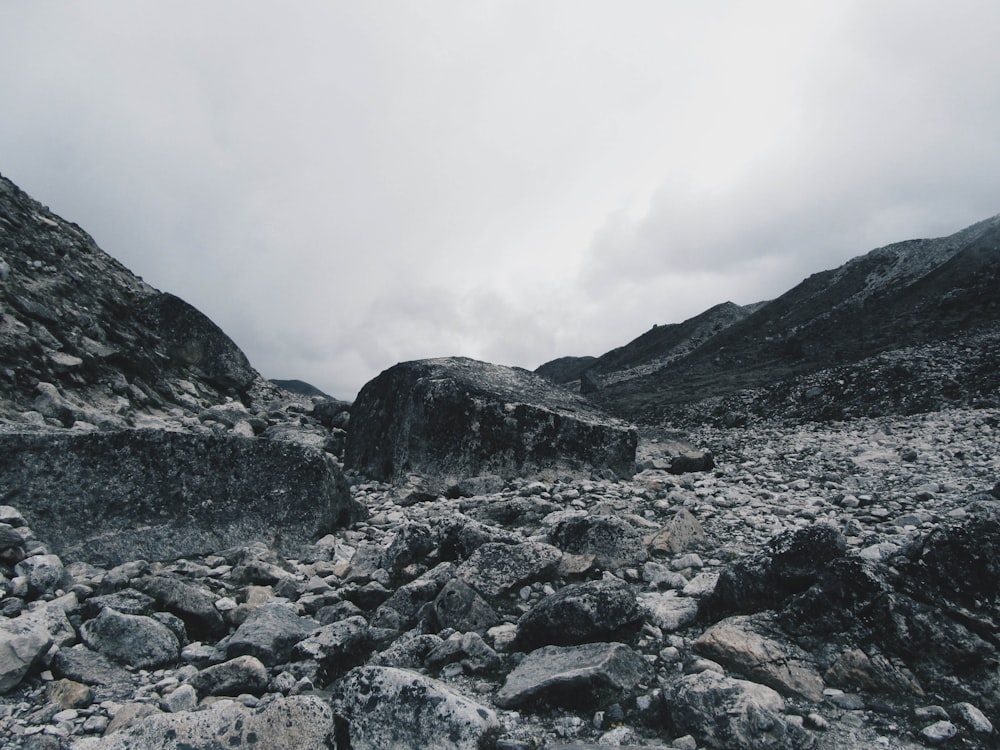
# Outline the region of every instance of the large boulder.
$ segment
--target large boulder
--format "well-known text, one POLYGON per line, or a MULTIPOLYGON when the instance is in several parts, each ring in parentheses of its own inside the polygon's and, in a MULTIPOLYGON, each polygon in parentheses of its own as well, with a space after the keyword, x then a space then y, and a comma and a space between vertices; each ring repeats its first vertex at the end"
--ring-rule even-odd
POLYGON ((274 698, 254 710, 234 701, 223 701, 206 710, 159 713, 144 717, 126 728, 101 738, 88 738, 77 741, 73 746, 76 750, 179 750, 183 748, 241 748, 258 747, 273 750, 300 750, 304 748, 322 748, 332 746, 333 716, 329 706, 320 698, 313 696, 293 696, 285 698, 274 698))
POLYGON ((135 558, 160 559, 196 554, 261 540, 291 551, 337 525, 353 522, 364 514, 364 509, 351 498, 343 474, 326 454, 286 443, 216 435, 194 435, 155 430, 125 430, 99 433, 31 432, 0 434, 0 495, 17 499, 18 506, 31 526, 44 529, 52 551, 67 561, 82 559, 109 567, 135 558))
POLYGON ((381 750, 385 748, 437 748, 441 750, 474 750, 491 745, 490 740, 498 735, 501 728, 493 711, 460 695, 441 682, 410 671, 389 667, 364 666, 354 669, 335 685, 333 698, 336 713, 342 721, 344 746, 359 750, 381 750))
POLYGON ((628 424, 602 413, 583 399, 525 370, 494 365, 465 358, 444 358, 398 363, 364 386, 353 405, 345 458, 346 465, 374 478, 393 481, 413 472, 457 478, 490 473, 507 477, 549 470, 608 468, 621 475, 632 475, 638 434, 628 424))
POLYGON ((546 705, 556 705, 580 708, 591 708, 624 699, 641 684, 652 679, 655 672, 642 656, 622 643, 590 643, 571 647, 548 646, 529 653, 508 676, 505 683, 496 695, 497 705, 506 708, 520 707, 537 708, 546 705))
POLYGON ((643 613, 631 588, 623 580, 609 579, 568 585, 542 600, 518 620, 515 645, 519 648, 527 650, 546 645, 572 645, 624 636, 638 629, 643 619, 643 613))

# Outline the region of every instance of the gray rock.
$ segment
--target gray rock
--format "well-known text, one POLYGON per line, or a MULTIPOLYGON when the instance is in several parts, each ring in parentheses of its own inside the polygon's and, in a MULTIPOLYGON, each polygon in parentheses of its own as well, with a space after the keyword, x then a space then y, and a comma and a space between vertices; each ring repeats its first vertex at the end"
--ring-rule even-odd
POLYGON ((16 687, 53 645, 63 647, 72 645, 76 639, 76 632, 66 616, 66 610, 75 608, 76 599, 72 594, 67 597, 47 602, 35 609, 12 618, 0 618, 0 694, 8 692, 16 687))
POLYGON ((439 593, 454 574, 455 565, 449 562, 441 563, 417 578, 397 588, 375 613, 372 624, 378 626, 391 627, 398 630, 408 630, 416 624, 419 612, 423 606, 431 602, 439 593))
POLYGON ((640 607, 646 614, 647 619, 665 632, 674 632, 690 624, 697 618, 698 610, 697 600, 684 596, 677 596, 673 591, 664 593, 649 592, 640 594, 638 600, 640 607))
POLYGON ((344 477, 328 455, 284 443, 211 435, 196 435, 154 430, 126 430, 85 434, 67 433, 0 433, 0 475, 4 476, 6 491, 18 494, 19 508, 32 525, 44 524, 53 552, 68 560, 85 560, 108 566, 136 558, 159 559, 209 552, 254 540, 273 541, 293 550, 320 533, 362 517, 364 509, 350 497, 344 477), (69 501, 75 509, 70 515, 59 511, 69 501))
POLYGON ((370 651, 372 644, 367 621, 360 615, 326 625, 315 630, 295 645, 294 652, 299 658, 310 658, 322 664, 327 679, 339 675, 363 661, 370 651))
POLYGON ((621 475, 632 475, 638 435, 630 426, 597 410, 585 400, 529 372, 461 358, 420 360, 395 365, 364 386, 353 404, 345 458, 346 465, 379 480, 398 479, 414 472, 455 478, 486 473, 508 476, 554 469, 609 468, 621 475))
POLYGON ((681 554, 695 548, 701 547, 707 543, 707 536, 701 524, 688 509, 680 508, 661 529, 650 537, 648 541, 648 548, 651 553, 671 556, 681 554))
POLYGON ((525 584, 539 579, 554 570, 561 556, 560 551, 553 546, 539 542, 524 542, 513 545, 489 543, 478 548, 456 571, 456 575, 485 596, 496 596, 525 584))
POLYGON ((602 568, 614 570, 640 565, 648 559, 643 537, 631 524, 617 517, 600 515, 588 516, 566 519, 555 526, 550 535, 551 542, 565 552, 573 554, 594 554, 596 565, 602 568))
POLYGON ((549 646, 530 652, 509 675, 496 696, 497 705, 506 708, 540 708, 545 705, 556 705, 574 708, 590 708, 624 699, 641 684, 653 678, 653 669, 642 656, 621 643, 589 643, 584 645, 565 647, 549 646))
POLYGON ((788 721, 784 715, 785 703, 779 694, 771 688, 752 682, 730 678, 713 671, 704 671, 683 677, 664 692, 665 706, 675 730, 693 735, 701 746, 723 750, 804 750, 815 746, 815 740, 807 731, 788 721))
POLYGON ((487 707, 465 698, 440 682, 409 671, 388 667, 365 666, 354 669, 335 685, 333 697, 336 713, 345 723, 345 739, 353 750, 382 750, 386 748, 434 748, 442 750, 477 750, 488 745, 501 731, 495 713, 487 707))
POLYGON ((252 655, 269 667, 288 661, 296 644, 307 636, 316 626, 315 622, 299 616, 281 604, 266 604, 254 610, 232 635, 225 640, 225 652, 228 658, 244 655, 252 655))
POLYGON ((460 579, 456 578, 448 582, 441 590, 431 605, 434 629, 439 630, 450 628, 460 632, 467 632, 471 631, 482 632, 500 622, 500 617, 492 607, 469 585, 460 579))
POLYGON ((197 706, 198 700, 196 689, 189 684, 182 684, 162 698, 160 704, 163 709, 168 712, 174 713, 193 710, 197 706))
POLYGON ((784 644, 760 634, 755 627, 755 620, 742 616, 735 616, 722 621, 711 627, 695 640, 694 647, 696 651, 754 680, 791 696, 817 702, 823 699, 824 684, 809 656, 800 649, 791 644, 784 644))
POLYGON ((97 617, 84 623, 80 628, 81 639, 90 648, 120 662, 139 668, 154 668, 175 662, 179 657, 180 647, 177 637, 164 625, 150 617, 123 614, 106 607, 97 617))
POLYGON ((615 579, 568 585, 542 600, 520 618, 517 624, 516 648, 528 650, 545 645, 572 645, 608 639, 638 627, 642 620, 643 615, 632 589, 625 582, 615 579))
POLYGON ((160 608, 182 618, 188 632, 195 638, 224 635, 226 631, 226 625, 221 614, 215 607, 215 602, 219 597, 207 589, 166 575, 158 575, 136 579, 131 582, 132 587, 153 597, 160 608))
POLYGON ((924 741, 929 745, 934 746, 942 744, 954 738, 958 735, 958 727, 950 721, 941 720, 936 722, 921 729, 919 734, 924 741))
POLYGON ((497 668, 500 664, 500 659, 496 652, 488 646, 479 634, 474 632, 456 633, 439 644, 428 653, 425 660, 425 664, 429 669, 436 670, 450 663, 459 662, 466 674, 473 674, 491 671, 497 668))
POLYGON ((142 718, 128 727, 99 739, 79 739, 73 746, 74 750, 180 750, 184 748, 233 748, 258 747, 273 750, 302 750, 306 748, 323 748, 332 746, 333 714, 329 706, 319 698, 311 696, 294 696, 270 700, 253 710, 237 702, 223 701, 206 710, 153 714, 142 718))
POLYGON ((30 596, 39 596, 43 594, 54 592, 68 581, 63 564, 58 556, 50 554, 29 556, 15 565, 15 574, 26 577, 30 596))
POLYGON ((122 667, 116 664, 100 653, 92 650, 80 643, 70 648, 60 649, 54 656, 51 669, 55 675, 83 683, 108 687, 120 686, 124 689, 131 689, 131 674, 122 667))
POLYGON ((951 716, 963 724, 976 734, 983 735, 991 735, 994 730, 992 722, 975 706, 967 702, 960 702, 949 707, 951 716))
POLYGON ((201 696, 237 696, 244 693, 260 695, 267 691, 269 683, 269 676, 267 668, 260 660, 253 656, 243 655, 218 664, 209 666, 192 676, 187 683, 201 696))

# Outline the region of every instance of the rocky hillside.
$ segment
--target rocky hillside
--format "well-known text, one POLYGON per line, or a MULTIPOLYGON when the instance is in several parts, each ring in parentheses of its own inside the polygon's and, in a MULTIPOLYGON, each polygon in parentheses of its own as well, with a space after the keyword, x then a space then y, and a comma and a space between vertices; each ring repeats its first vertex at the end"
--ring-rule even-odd
MULTIPOLYGON (((852 260, 837 269, 815 274, 777 299, 756 307, 744 316, 716 326, 711 335, 691 339, 697 346, 679 351, 671 339, 654 340, 658 327, 623 347, 581 366, 597 377, 588 389, 596 402, 614 412, 639 422, 684 421, 687 415, 705 413, 692 405, 704 399, 717 399, 749 389, 786 388, 789 379, 845 367, 861 373, 868 365, 855 365, 903 347, 932 357, 960 337, 979 336, 988 348, 995 350, 1000 332, 1000 300, 996 293, 1000 279, 1000 219, 998 215, 945 238, 904 242, 881 248, 852 260), (650 348, 641 367, 636 367, 635 353, 650 348)), ((974 363, 955 363, 955 371, 967 379, 958 390, 972 400, 991 397, 995 382, 974 363)), ((860 392, 845 400, 842 392, 841 406, 855 413, 877 413, 881 399, 867 399, 860 392)), ((540 372, 555 373, 560 381, 569 381, 581 374, 543 364, 540 372)), ((733 307, 725 304, 680 325, 685 326, 733 307)), ((902 372, 889 379, 904 388, 922 389, 920 382, 900 383, 902 372)), ((950 372, 936 388, 947 392, 950 372)), ((937 399, 934 405, 948 405, 948 399, 937 399)), ((843 378, 825 376, 824 382, 843 378)))

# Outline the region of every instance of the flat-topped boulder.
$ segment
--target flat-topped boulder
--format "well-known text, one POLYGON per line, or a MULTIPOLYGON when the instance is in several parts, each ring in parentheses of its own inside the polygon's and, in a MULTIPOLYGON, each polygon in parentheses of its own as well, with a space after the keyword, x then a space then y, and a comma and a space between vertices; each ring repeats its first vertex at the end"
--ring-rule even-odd
POLYGON ((283 442, 223 435, 198 435, 155 430, 129 430, 89 433, 54 431, 0 433, 0 496, 16 502, 30 526, 44 530, 51 549, 65 560, 84 560, 105 566, 136 559, 165 559, 262 541, 289 551, 364 515, 364 509, 351 498, 344 476, 326 453, 283 442))
POLYGON ((365 385, 353 404, 345 458, 347 466, 379 480, 394 480, 415 473, 457 478, 491 473, 507 477, 557 470, 609 469, 620 475, 632 476, 638 435, 632 426, 602 412, 577 395, 525 370, 495 365, 466 358, 440 358, 396 364, 365 385))

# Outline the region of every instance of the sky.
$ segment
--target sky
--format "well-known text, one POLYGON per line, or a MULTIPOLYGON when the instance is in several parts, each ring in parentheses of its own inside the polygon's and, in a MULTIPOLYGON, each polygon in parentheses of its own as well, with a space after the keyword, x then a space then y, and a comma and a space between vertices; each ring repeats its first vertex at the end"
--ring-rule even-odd
POLYGON ((58 214, 84 227, 102 248, 158 289, 176 294, 203 311, 237 342, 264 377, 304 380, 339 398, 352 400, 362 385, 396 362, 455 354, 530 369, 562 355, 600 355, 657 325, 680 322, 720 302, 752 303, 778 296, 806 277, 882 245, 911 238, 944 236, 1000 211, 1000 4, 993 0, 790 0, 670 2, 663 0, 375 0, 371 2, 226 0, 0 0, 0 172, 58 214))

